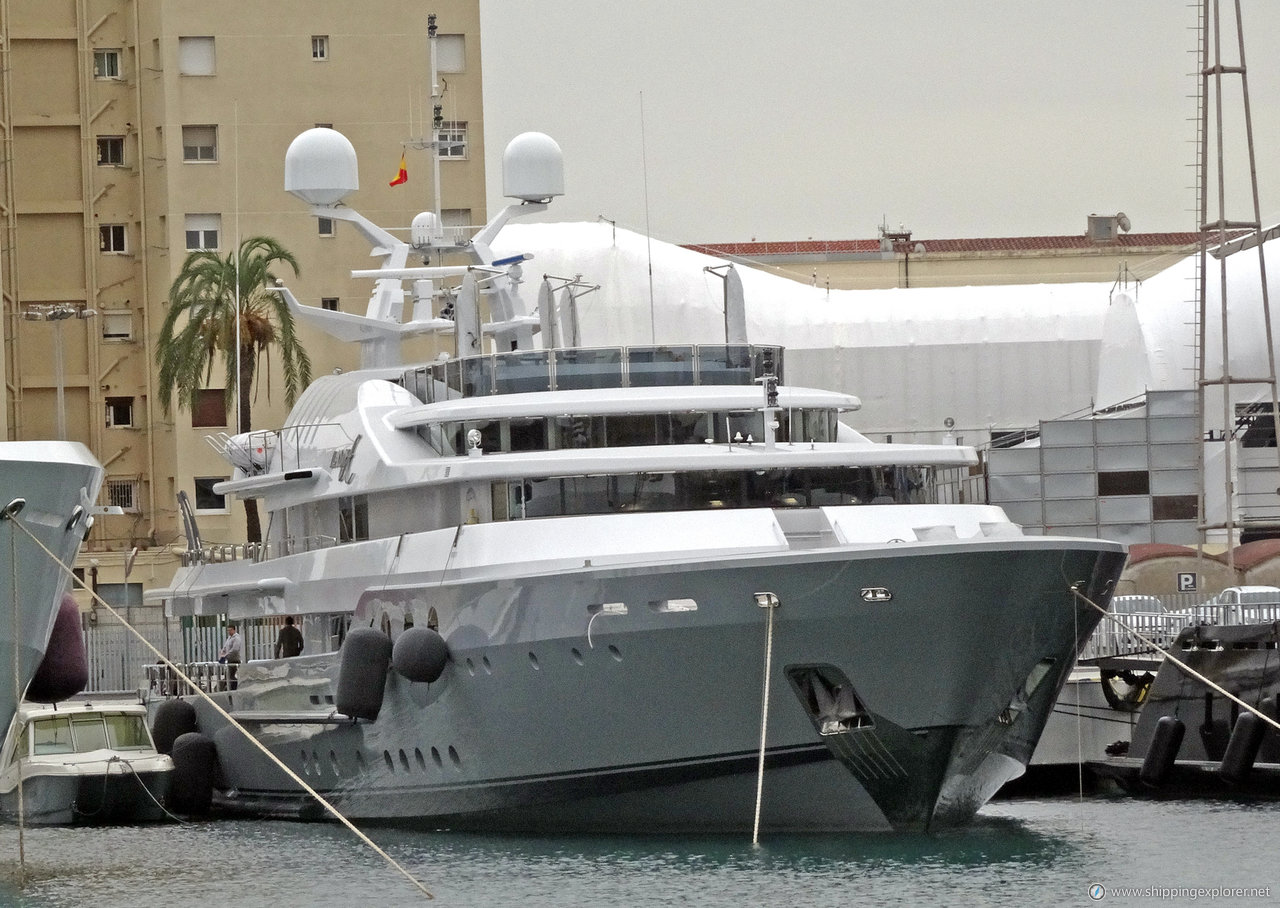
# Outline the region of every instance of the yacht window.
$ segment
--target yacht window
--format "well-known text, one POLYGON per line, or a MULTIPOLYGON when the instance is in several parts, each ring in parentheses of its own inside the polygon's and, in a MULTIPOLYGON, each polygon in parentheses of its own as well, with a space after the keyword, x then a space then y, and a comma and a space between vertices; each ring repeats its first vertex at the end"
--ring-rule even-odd
POLYGON ((548 351, 535 350, 531 351, 514 351, 494 359, 494 389, 499 394, 546 391, 550 390, 550 366, 548 351))
POLYGON ((369 539, 368 514, 368 501, 367 496, 355 496, 339 499, 339 542, 348 542, 369 539))
POLYGON ((704 385, 741 385, 750 384, 752 380, 752 360, 750 347, 743 345, 702 345, 697 348, 698 371, 700 383, 704 385))
POLYGON ((77 752, 84 753, 107 748, 107 736, 105 726, 100 715, 72 717, 72 725, 77 752))
POLYGON ((553 426, 553 435, 558 449, 584 449, 604 446, 605 421, 603 417, 595 418, 587 416, 573 417, 565 416, 555 418, 553 426))
POLYGON ((622 348, 606 348, 584 349, 556 349, 554 356, 557 389, 617 388, 622 386, 622 348))
POLYGON ((493 383, 493 361, 488 357, 476 357, 463 360, 461 368, 462 390, 464 396, 469 397, 486 395, 492 393, 493 383))
POLYGON ((69 721, 67 717, 54 717, 45 719, 37 719, 32 724, 35 745, 34 753, 38 755, 74 752, 69 721))
POLYGON ((30 747, 30 725, 24 725, 22 729, 21 734, 12 755, 12 760, 15 762, 29 755, 30 747))
POLYGON ((516 451, 538 451, 547 449, 546 420, 540 418, 534 419, 511 419, 507 425, 507 439, 508 443, 503 445, 503 450, 516 451))
POLYGON ((629 384, 633 387, 648 387, 674 385, 693 385, 693 346, 655 346, 651 347, 631 347, 627 349, 629 384))
MULTIPOLYGON (((734 508, 776 508, 879 504, 932 503, 938 501, 935 467, 866 467, 741 471, 694 471, 678 473, 637 473, 603 476, 555 477, 493 484, 494 501, 504 501, 507 519, 584 514, 734 508)), ((495 506, 495 519, 503 519, 504 507, 495 506)))
POLYGON ((106 725, 109 747, 116 750, 149 749, 152 745, 143 717, 134 715, 108 715, 104 717, 106 725))

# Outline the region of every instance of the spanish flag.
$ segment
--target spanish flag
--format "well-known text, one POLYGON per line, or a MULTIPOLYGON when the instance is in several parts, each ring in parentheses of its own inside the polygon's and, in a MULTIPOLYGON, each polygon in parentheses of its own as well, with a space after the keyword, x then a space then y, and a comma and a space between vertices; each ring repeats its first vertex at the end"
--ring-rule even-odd
POLYGON ((402 152, 399 166, 399 170, 396 178, 389 182, 389 186, 393 187, 407 182, 408 177, 407 174, 405 154, 402 152))

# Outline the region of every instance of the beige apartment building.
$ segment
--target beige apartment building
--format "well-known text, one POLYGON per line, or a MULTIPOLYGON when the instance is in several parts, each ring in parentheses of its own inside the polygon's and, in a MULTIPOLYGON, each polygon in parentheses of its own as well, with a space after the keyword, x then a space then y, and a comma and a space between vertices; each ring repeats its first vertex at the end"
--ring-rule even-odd
MULTIPOLYGON (((255 2, 251 0, 0 0, 0 287, 3 293, 4 438, 67 438, 85 443, 106 466, 108 477, 100 503, 121 511, 98 516, 78 566, 119 602, 126 579, 135 603, 142 588, 168 583, 185 542, 175 499, 180 490, 191 496, 205 543, 243 541, 243 509, 214 495, 212 485, 231 471, 204 437, 236 431, 217 367, 198 413, 158 408, 153 339, 165 315, 168 290, 190 249, 232 250, 243 236, 270 235, 296 256, 302 274, 280 273, 303 303, 363 313, 369 289, 351 280, 349 270, 366 264, 370 249, 348 226, 316 219, 282 188, 285 151, 296 134, 318 125, 332 126, 350 138, 360 158, 361 189, 347 201, 381 226, 408 228, 414 213, 436 207, 431 141, 438 118, 441 140, 439 205, 446 225, 482 223, 486 212, 478 0, 438 0, 430 5, 404 0, 255 2), (439 99, 433 102, 428 14, 435 14, 439 99), (404 152, 409 180, 392 188, 404 152)), ((254 428, 276 427, 287 412, 277 356, 264 359, 254 405, 254 428)), ((356 355, 303 326, 314 375, 356 365, 356 355)))

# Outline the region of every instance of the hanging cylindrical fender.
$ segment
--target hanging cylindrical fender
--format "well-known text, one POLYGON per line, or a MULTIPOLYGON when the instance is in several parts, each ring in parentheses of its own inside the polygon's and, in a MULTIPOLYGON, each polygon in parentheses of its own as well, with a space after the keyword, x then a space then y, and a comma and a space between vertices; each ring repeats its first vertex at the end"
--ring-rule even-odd
POLYGON ((208 813, 211 806, 214 778, 217 766, 216 746, 211 738, 198 732, 189 732, 181 735, 173 742, 172 755, 174 766, 168 796, 169 807, 179 813, 201 815, 208 813))
POLYGON ((179 737, 187 733, 197 731, 198 727, 195 707, 191 702, 172 698, 161 703, 156 709, 152 726, 152 734, 157 751, 163 754, 172 754, 174 744, 179 737))
POLYGON ((70 594, 64 594, 56 616, 49 642, 41 662, 24 695, 27 700, 40 703, 56 703, 83 691, 87 686, 89 673, 79 607, 70 594))
POLYGON ((1268 725, 1252 712, 1244 711, 1239 715, 1234 726, 1218 772, 1221 777, 1229 782, 1238 783, 1242 782, 1252 769, 1268 725))
POLYGON ((1145 757, 1139 776, 1140 781, 1152 787, 1158 787, 1163 784, 1174 765, 1185 731, 1185 724, 1174 716, 1163 716, 1158 720, 1149 749, 1145 757))
POLYGON ((338 712, 348 717, 375 720, 380 710, 385 690, 386 678, 392 655, 392 644, 385 634, 373 628, 355 628, 348 633, 342 645, 335 704, 338 712))
POLYGON ((398 674, 413 682, 433 683, 441 676, 449 659, 448 645, 437 631, 424 626, 415 626, 405 630, 395 641, 392 651, 392 664, 398 674))

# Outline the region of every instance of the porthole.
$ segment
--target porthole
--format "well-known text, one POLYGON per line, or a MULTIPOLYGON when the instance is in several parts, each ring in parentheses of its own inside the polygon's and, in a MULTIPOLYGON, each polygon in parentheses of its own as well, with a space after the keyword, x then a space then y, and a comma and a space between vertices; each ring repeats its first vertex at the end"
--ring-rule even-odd
POLYGON ((492 674, 492 667, 489 658, 486 656, 482 656, 482 666, 486 674, 492 674))
POLYGON ((450 760, 457 768, 461 768, 461 762, 460 757, 454 746, 450 745, 448 748, 448 752, 450 760))
POLYGON ((389 751, 384 750, 384 760, 388 770, 394 774, 395 768, 393 759, 389 751))
POLYGON ((475 676, 475 665, 473 660, 471 657, 467 657, 465 661, 466 661, 466 666, 468 671, 471 676, 475 676))
POLYGON ((410 771, 410 767, 408 758, 404 750, 400 749, 398 753, 399 759, 401 766, 406 773, 410 771))
POLYGON ((574 661, 580 666, 584 664, 583 654, 575 647, 570 649, 571 655, 574 661))
POLYGON ((420 748, 415 748, 414 753, 415 761, 419 769, 425 771, 426 765, 423 754, 420 748))
POLYGON ((331 750, 328 755, 331 768, 335 775, 339 775, 340 769, 337 757, 335 752, 331 750))
POLYGON ((535 670, 540 670, 540 666, 537 657, 533 652, 529 652, 528 656, 531 666, 535 670))
POLYGON ((614 645, 608 645, 608 653, 618 662, 622 662, 622 655, 619 649, 614 645))
POLYGON ((442 767, 442 760, 439 752, 437 748, 433 746, 430 749, 432 759, 437 767, 442 767))

